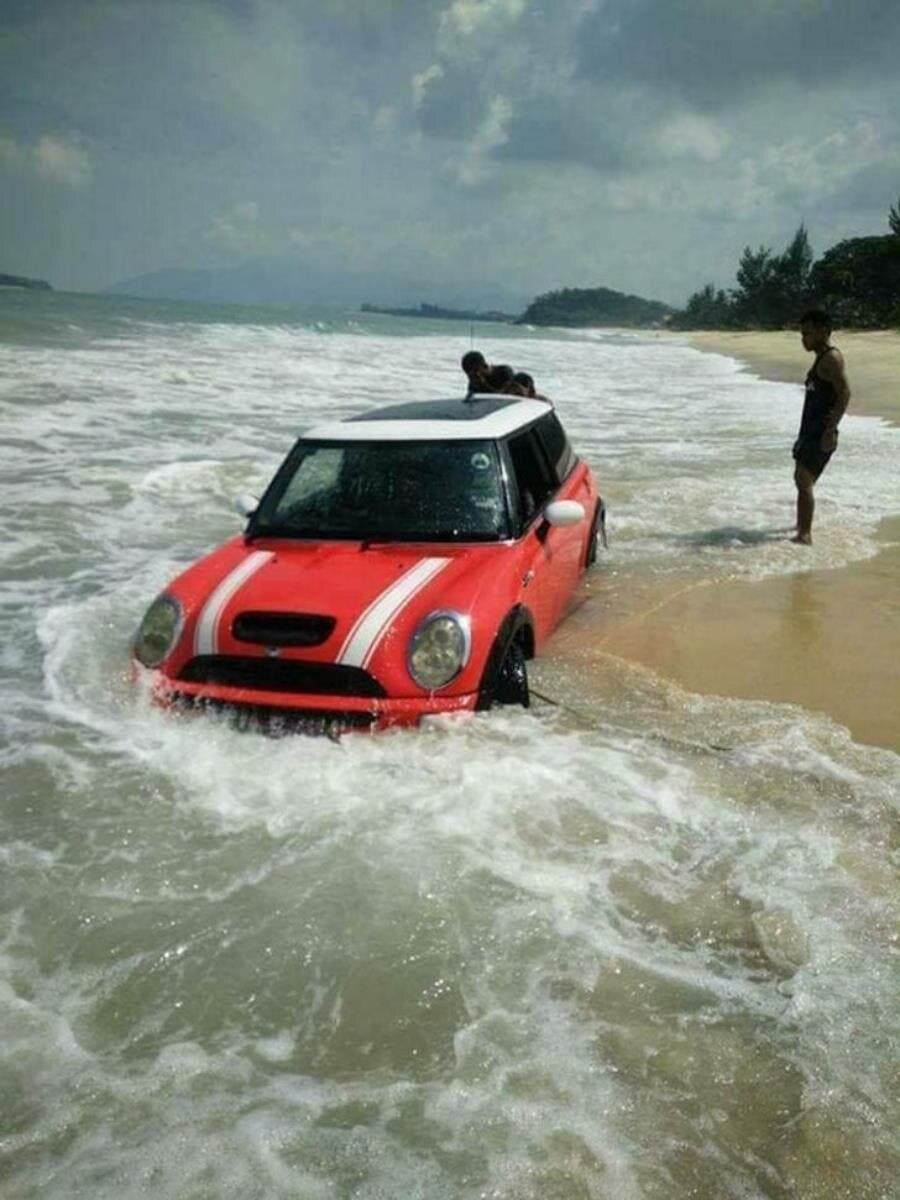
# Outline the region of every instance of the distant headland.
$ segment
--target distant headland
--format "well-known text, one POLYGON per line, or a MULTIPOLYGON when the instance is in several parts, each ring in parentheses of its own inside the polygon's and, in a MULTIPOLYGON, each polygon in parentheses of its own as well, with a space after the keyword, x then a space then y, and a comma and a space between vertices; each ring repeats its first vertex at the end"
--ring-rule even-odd
POLYGON ((409 308, 397 307, 389 307, 365 303, 361 305, 361 312, 393 316, 418 318, 481 322, 513 323, 517 320, 514 315, 494 310, 477 310, 449 308, 423 302, 416 307, 409 308))
POLYGON ((53 290, 50 284, 43 280, 39 280, 16 275, 0 273, 0 287, 48 291, 53 290))
POLYGON ((516 320, 517 324, 572 327, 603 326, 634 328, 652 328, 664 326, 676 311, 664 303, 627 294, 603 287, 589 288, 568 288, 543 294, 537 297, 516 320))
POLYGON ((622 293, 603 287, 590 288, 567 288, 542 294, 529 304, 521 315, 515 316, 504 312, 447 308, 424 302, 413 308, 397 308, 366 304, 361 305, 362 312, 404 317, 492 322, 524 325, 577 327, 606 326, 637 328, 657 328, 665 325, 676 312, 673 308, 660 302, 622 293))

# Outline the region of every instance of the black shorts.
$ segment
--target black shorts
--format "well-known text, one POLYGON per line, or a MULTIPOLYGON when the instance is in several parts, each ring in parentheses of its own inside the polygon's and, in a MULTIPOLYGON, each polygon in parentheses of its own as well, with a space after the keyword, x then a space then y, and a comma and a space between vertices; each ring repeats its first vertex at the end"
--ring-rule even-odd
POLYGON ((813 479, 817 479, 825 469, 834 451, 823 451, 819 439, 814 440, 798 440, 794 445, 792 453, 797 463, 802 466, 812 475, 813 479))

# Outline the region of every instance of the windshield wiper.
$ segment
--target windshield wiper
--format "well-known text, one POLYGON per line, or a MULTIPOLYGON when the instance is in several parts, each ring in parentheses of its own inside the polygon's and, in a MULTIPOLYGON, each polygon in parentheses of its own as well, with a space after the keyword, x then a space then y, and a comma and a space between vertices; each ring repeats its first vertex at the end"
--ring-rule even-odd
POLYGON ((323 538, 330 536, 319 530, 300 528, 296 528, 288 526, 277 526, 263 527, 257 526, 247 535, 249 540, 254 540, 260 538, 323 538))

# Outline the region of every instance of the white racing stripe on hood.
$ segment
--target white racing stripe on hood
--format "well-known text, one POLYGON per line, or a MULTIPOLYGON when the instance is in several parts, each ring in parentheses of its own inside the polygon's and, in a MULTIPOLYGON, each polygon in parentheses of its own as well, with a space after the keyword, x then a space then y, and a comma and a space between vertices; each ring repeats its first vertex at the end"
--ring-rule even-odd
POLYGON ((195 655, 209 655, 217 653, 217 630, 222 613, 229 601, 243 584, 274 556, 273 552, 265 551, 254 551, 229 573, 224 578, 213 591, 202 610, 195 629, 194 650, 195 655))
POLYGON ((365 667, 371 658, 376 646, 387 626, 407 603, 433 578, 453 560, 446 558, 427 558, 420 561, 377 597, 363 613, 349 633, 337 658, 337 662, 349 666, 365 667))

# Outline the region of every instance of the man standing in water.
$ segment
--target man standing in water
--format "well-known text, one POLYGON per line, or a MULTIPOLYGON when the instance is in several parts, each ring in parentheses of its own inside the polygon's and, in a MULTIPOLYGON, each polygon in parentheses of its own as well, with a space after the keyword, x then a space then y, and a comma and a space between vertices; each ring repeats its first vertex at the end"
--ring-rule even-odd
POLYGON ((837 446, 837 427, 848 405, 850 392, 841 352, 829 343, 832 329, 829 315, 821 310, 811 310, 804 314, 800 323, 802 343, 805 349, 815 354, 815 360, 806 378, 806 390, 800 429, 792 451, 796 463, 794 478, 797 489, 797 530, 793 542, 811 546, 811 529, 814 512, 814 486, 837 446))

